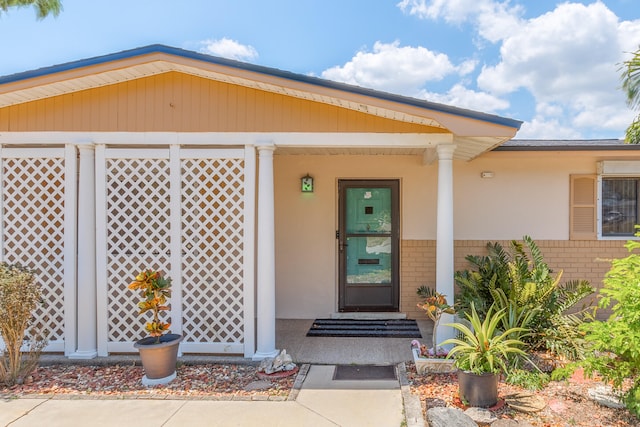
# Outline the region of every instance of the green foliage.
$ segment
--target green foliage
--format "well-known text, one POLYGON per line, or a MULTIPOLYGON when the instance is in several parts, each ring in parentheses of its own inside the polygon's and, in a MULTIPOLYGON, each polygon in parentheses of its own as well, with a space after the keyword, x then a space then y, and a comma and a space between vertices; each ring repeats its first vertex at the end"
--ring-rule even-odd
POLYGON ((151 310, 153 317, 152 321, 147 323, 145 328, 150 335, 157 338, 157 342, 160 342, 160 337, 169 330, 171 323, 160 321, 160 313, 169 310, 169 306, 167 304, 171 294, 171 278, 165 278, 160 272, 151 270, 145 270, 137 274, 134 281, 127 287, 132 290, 140 290, 143 300, 137 304, 140 310, 139 316, 151 310))
POLYGON ((61 0, 0 0, 0 10, 7 12, 9 8, 33 6, 36 12, 37 19, 42 19, 51 14, 57 17, 62 9, 62 4, 61 0))
POLYGON ((540 390, 547 386, 550 381, 550 375, 542 372, 534 372, 522 369, 513 369, 508 374, 506 378, 506 382, 513 385, 519 386, 528 390, 540 390))
POLYGON ((37 325, 28 330, 33 321, 32 313, 41 302, 41 294, 40 287, 36 282, 34 273, 18 264, 9 264, 3 261, 0 265, 0 335, 6 347, 0 355, 0 382, 10 386, 20 382, 36 368, 41 352, 48 343, 43 332, 44 325, 37 325), (25 358, 21 349, 25 343, 25 337, 28 333, 31 337, 25 358))
POLYGON ((576 368, 576 366, 573 362, 568 364, 557 368, 552 371, 551 376, 552 381, 562 381, 568 379, 572 375, 576 368))
POLYGON ((627 128, 625 135, 625 142, 631 144, 640 144, 640 116, 637 116, 633 123, 627 128))
MULTIPOLYGON (((621 68, 622 72, 622 87, 627 96, 627 104, 632 108, 637 109, 640 105, 640 49, 635 52, 630 60, 624 62, 621 68)), ((625 136, 625 142, 633 144, 640 144, 640 116, 638 116, 631 125, 627 128, 625 136)))
POLYGON ((461 323, 448 324, 456 329, 462 334, 462 338, 454 338, 444 341, 442 345, 452 344, 453 346, 447 357, 455 357, 455 364, 460 369, 477 374, 487 373, 508 372, 507 360, 513 355, 527 356, 521 348, 523 344, 521 340, 509 338, 511 334, 518 332, 521 328, 515 328, 500 332, 498 326, 506 314, 504 310, 494 311, 493 305, 489 308, 483 322, 481 321, 473 303, 471 309, 471 315, 466 316, 471 323, 472 329, 461 323))
POLYGON ((628 105, 632 108, 636 108, 640 107, 640 49, 635 52, 630 60, 624 62, 622 68, 622 89, 626 92, 628 105))
POLYGON ((624 380, 628 378, 633 381, 633 386, 625 396, 627 408, 640 418, 640 255, 633 250, 640 249, 640 241, 629 241, 625 245, 631 254, 625 258, 613 260, 611 268, 605 276, 604 285, 600 292, 600 300, 598 304, 600 308, 611 308, 612 314, 607 321, 594 321, 583 325, 583 330, 587 332, 586 339, 591 345, 594 355, 586 359, 584 365, 586 374, 600 373, 606 381, 612 381, 615 387, 620 388, 624 380))
POLYGON ((583 335, 579 331, 587 306, 576 311, 575 307, 581 300, 594 292, 588 281, 571 281, 561 285, 562 272, 555 274, 544 261, 543 253, 529 236, 523 236, 523 243, 512 241, 508 252, 498 243, 487 243, 487 256, 466 256, 473 269, 456 272, 455 279, 460 291, 456 301, 464 313, 469 314, 471 305, 476 306, 481 317, 486 313, 486 309, 495 303, 498 310, 505 310, 507 314, 502 321, 503 330, 518 327, 529 331, 525 334, 514 334, 511 338, 522 339, 528 344, 531 350, 547 350, 572 360, 582 358, 584 353, 583 335), (571 309, 575 311, 571 314, 566 313, 571 309))

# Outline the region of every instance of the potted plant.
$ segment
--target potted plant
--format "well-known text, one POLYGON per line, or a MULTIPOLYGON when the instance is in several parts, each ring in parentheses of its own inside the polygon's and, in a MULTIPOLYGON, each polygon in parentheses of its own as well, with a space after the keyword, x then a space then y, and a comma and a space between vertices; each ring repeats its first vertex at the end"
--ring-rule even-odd
POLYGON ((473 304, 471 304, 471 315, 466 315, 473 328, 461 323, 448 324, 459 331, 461 337, 445 340, 442 345, 452 344, 453 348, 449 352, 448 357, 455 357, 455 364, 458 369, 458 377, 460 398, 471 406, 476 407, 489 407, 495 405, 498 400, 497 386, 499 374, 508 370, 508 358, 513 355, 518 355, 526 358, 526 354, 521 348, 524 344, 520 339, 508 338, 513 333, 527 330, 523 328, 517 327, 502 331, 498 330, 498 326, 506 313, 505 309, 494 311, 494 305, 490 307, 484 320, 481 321, 473 304))
POLYGON ((143 300, 137 304, 141 315, 150 311, 153 316, 152 321, 147 323, 145 329, 151 335, 138 341, 134 345, 139 351, 145 373, 142 381, 144 385, 166 384, 176 377, 176 366, 179 344, 184 337, 177 334, 164 334, 169 331, 170 323, 165 322, 160 319, 160 313, 169 310, 167 303, 171 293, 171 279, 164 277, 159 271, 146 270, 139 273, 131 284, 127 287, 132 290, 140 290, 143 300))
POLYGON ((413 357, 417 372, 421 374, 426 373, 446 373, 454 371, 453 361, 447 358, 448 353, 446 349, 437 346, 437 332, 442 313, 455 314, 454 307, 447 302, 446 296, 426 286, 422 286, 417 289, 417 294, 424 298, 424 302, 416 304, 419 308, 425 311, 427 315, 434 323, 432 335, 432 345, 429 349, 426 345, 422 345, 416 340, 411 342, 413 357))

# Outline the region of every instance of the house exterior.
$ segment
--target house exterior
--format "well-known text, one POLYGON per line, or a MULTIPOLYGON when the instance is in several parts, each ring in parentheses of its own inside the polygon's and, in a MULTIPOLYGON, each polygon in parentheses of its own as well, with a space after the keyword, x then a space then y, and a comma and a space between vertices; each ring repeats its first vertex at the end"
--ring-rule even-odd
POLYGON ((617 141, 514 141, 520 121, 158 45, 154 45, 0 78, 0 145, 2 209, 0 244, 3 260, 23 263, 39 271, 47 304, 36 316, 53 327, 48 350, 83 360, 116 352, 134 352, 133 343, 142 337, 142 322, 137 316, 136 297, 126 286, 139 269, 150 268, 167 272, 174 281, 171 309, 172 330, 183 334, 182 353, 240 354, 259 360, 275 354, 275 320, 326 317, 339 312, 398 312, 416 318, 416 288, 425 283, 453 296, 453 271, 466 267, 464 256, 482 253, 487 241, 507 242, 529 234, 537 241, 551 267, 564 270, 564 279, 585 278, 598 286, 609 267, 605 259, 625 255, 623 245, 636 221, 640 158, 636 147, 617 141))

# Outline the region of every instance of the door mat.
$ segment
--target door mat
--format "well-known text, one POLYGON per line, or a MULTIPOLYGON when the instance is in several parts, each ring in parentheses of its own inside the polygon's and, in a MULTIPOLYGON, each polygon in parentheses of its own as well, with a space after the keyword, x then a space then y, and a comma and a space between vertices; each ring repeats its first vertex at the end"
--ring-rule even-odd
POLYGON ((336 365, 333 378, 335 380, 397 380, 395 366, 389 365, 380 366, 378 365, 336 365))
POLYGON ((316 319, 313 323, 307 334, 308 337, 379 337, 402 338, 422 338, 419 328, 415 320, 409 319, 368 320, 356 319, 358 320, 343 319, 316 319))

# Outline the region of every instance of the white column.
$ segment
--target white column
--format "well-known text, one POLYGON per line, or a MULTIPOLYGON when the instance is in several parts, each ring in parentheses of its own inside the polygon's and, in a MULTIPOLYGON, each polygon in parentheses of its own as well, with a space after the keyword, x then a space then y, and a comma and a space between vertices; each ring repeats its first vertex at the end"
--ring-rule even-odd
POLYGON ((275 357, 278 353, 275 347, 275 273, 274 192, 273 155, 275 148, 273 144, 257 145, 259 157, 258 170, 258 198, 257 247, 257 352, 253 355, 253 360, 260 360, 270 357, 275 357))
POLYGON ((78 247, 77 263, 78 267, 77 284, 77 350, 68 356, 72 359, 91 359, 97 357, 97 312, 96 305, 97 301, 96 282, 96 220, 95 197, 95 153, 93 144, 78 144, 80 154, 78 186, 78 247))
MULTIPOLYGON (((440 293, 446 295, 448 302, 453 303, 454 295, 454 242, 453 217, 454 213, 453 204, 453 154, 456 146, 452 144, 437 145, 438 163, 438 184, 437 207, 437 231, 436 254, 436 290, 440 293)), ((437 332, 438 342, 454 337, 455 329, 443 325, 453 321, 453 315, 443 314, 437 332)))

